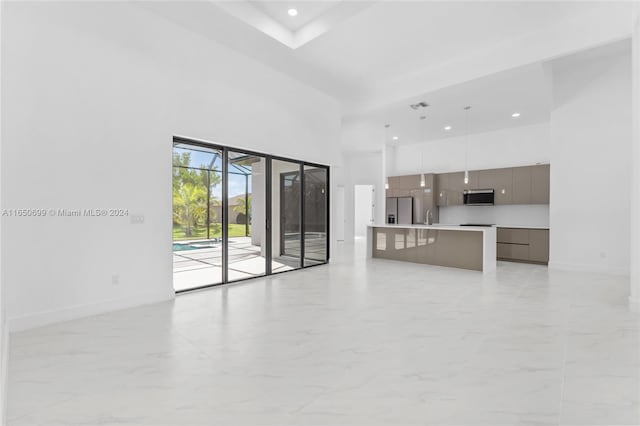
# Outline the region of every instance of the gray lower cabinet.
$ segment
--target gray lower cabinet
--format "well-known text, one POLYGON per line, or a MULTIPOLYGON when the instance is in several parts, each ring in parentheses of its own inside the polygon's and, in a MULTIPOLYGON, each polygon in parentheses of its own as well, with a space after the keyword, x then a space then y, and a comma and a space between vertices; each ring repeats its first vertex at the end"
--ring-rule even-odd
POLYGON ((516 244, 529 244, 529 229, 523 228, 504 228, 500 227, 497 231, 497 241, 501 243, 516 244))
POLYGON ((529 245, 527 244, 497 243, 497 258, 504 260, 521 260, 525 261, 529 260, 530 253, 529 252, 529 245))
POLYGON ((529 229, 529 260, 535 262, 548 263, 549 259, 549 230, 541 229, 529 229))
POLYGON ((545 229, 515 228, 507 228, 499 227, 497 230, 497 259, 502 260, 547 264, 549 259, 549 230, 545 229))

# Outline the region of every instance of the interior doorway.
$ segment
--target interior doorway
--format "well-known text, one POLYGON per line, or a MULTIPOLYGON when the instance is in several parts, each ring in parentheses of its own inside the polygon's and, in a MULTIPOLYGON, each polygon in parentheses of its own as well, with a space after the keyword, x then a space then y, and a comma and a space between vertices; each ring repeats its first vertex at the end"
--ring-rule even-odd
POLYGON ((354 238, 365 238, 367 225, 373 224, 374 220, 374 185, 355 185, 354 190, 354 238))

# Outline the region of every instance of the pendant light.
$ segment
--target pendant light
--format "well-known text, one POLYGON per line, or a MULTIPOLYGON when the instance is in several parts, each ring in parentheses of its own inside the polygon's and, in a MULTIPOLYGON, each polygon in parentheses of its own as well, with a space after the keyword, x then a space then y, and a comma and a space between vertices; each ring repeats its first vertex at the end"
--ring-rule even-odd
POLYGON ((469 117, 471 106, 464 106, 465 114, 465 164, 464 179, 464 183, 466 186, 469 182, 468 159, 468 145, 469 123, 469 117))
MULTIPOLYGON (((423 148, 421 148, 421 172, 420 187, 424 188, 426 185, 426 177, 424 171, 424 155, 423 148)), ((425 142, 425 131, 424 129, 426 121, 425 122, 426 116, 421 116, 420 119, 422 121, 421 130, 421 142, 425 142)))
MULTIPOLYGON (((390 126, 390 124, 385 124, 385 139, 384 144, 386 148, 386 146, 388 139, 388 130, 390 126)), ((389 189, 389 180, 388 176, 385 176, 385 188, 386 190, 389 189)))

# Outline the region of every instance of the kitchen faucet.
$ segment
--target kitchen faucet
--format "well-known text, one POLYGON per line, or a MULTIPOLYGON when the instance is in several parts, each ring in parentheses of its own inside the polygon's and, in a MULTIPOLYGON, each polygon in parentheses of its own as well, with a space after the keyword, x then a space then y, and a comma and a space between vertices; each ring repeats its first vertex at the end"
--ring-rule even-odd
POLYGON ((432 225, 432 213, 430 209, 427 209, 426 211, 426 215, 425 224, 428 225, 432 225))

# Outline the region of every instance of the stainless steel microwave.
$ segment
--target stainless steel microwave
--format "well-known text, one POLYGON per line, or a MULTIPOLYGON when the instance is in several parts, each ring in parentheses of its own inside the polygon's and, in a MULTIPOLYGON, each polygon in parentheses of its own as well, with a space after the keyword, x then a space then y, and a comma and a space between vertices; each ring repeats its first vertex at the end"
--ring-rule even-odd
POLYGON ((494 205, 494 189, 478 189, 476 190, 465 190, 463 193, 463 201, 464 205, 494 205))

